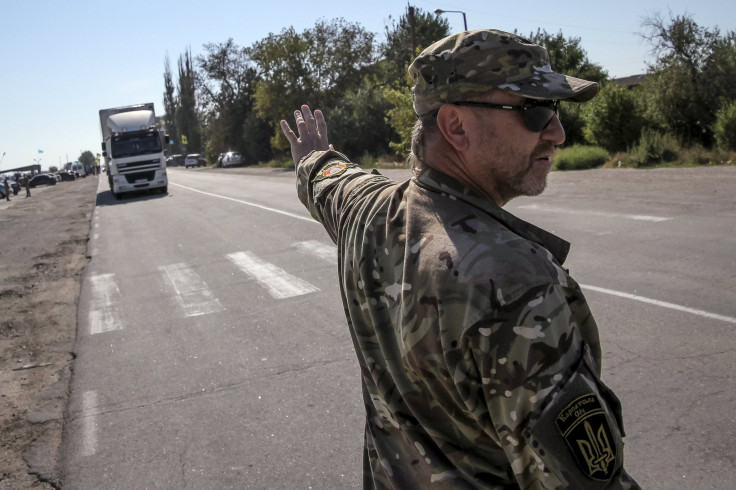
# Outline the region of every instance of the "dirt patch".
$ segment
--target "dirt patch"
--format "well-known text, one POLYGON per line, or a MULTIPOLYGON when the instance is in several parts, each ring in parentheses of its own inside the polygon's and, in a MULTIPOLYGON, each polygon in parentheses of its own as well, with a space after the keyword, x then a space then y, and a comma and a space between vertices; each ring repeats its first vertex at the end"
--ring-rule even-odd
POLYGON ((0 314, 0 473, 0 490, 61 488, 60 447, 77 323, 77 306, 83 271, 88 261, 86 250, 98 184, 96 176, 32 190, 32 197, 26 199, 24 191, 0 203, 0 314))

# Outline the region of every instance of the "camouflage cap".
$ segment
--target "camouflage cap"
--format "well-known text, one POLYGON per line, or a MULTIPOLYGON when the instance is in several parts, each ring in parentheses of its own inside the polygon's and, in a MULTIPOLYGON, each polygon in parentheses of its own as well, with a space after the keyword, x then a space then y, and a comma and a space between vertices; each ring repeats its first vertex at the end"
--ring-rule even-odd
POLYGON ((414 81, 412 93, 416 115, 423 115, 438 109, 444 103, 466 100, 470 97, 480 95, 494 89, 506 90, 532 99, 556 99, 582 102, 592 99, 600 89, 597 83, 553 72, 546 49, 514 34, 496 30, 474 30, 451 35, 426 48, 409 66, 409 73, 414 81))

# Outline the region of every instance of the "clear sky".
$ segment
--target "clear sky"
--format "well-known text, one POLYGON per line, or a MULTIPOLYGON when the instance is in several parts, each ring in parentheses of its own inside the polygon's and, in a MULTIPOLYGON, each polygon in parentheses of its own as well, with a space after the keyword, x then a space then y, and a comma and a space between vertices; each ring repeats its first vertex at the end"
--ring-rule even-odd
MULTIPOLYGON (((298 32, 313 27, 318 19, 343 18, 377 34, 377 41, 384 40, 385 26, 406 12, 407 0, 339 0, 295 1, 211 0, 194 2, 190 0, 128 0, 113 2, 98 0, 0 0, 0 170, 41 162, 43 169, 77 159, 82 151, 100 152, 99 109, 154 101, 158 116, 162 114, 164 58, 169 55, 174 74, 179 56, 190 47, 195 57, 202 52, 202 44, 223 42, 232 37, 237 45, 246 46, 292 25, 298 32)), ((644 73, 651 47, 640 39, 643 18, 658 12, 664 16, 690 14, 701 27, 719 27, 721 31, 734 30, 736 21, 736 2, 714 0, 657 2, 652 0, 495 2, 487 0, 454 0, 436 1, 412 0, 412 5, 430 13, 436 9, 465 11, 469 29, 494 28, 528 34, 542 28, 555 35, 560 30, 565 37, 578 37, 590 60, 603 66, 612 78, 644 73)), ((446 13, 452 32, 463 30, 463 16, 457 13, 446 13)))

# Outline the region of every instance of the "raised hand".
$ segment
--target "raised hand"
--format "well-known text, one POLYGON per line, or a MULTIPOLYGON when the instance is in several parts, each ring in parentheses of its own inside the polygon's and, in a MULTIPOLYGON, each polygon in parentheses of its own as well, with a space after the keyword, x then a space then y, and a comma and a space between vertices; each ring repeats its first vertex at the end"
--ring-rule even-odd
POLYGON ((291 154, 296 166, 301 159, 312 151, 332 149, 332 145, 328 143, 327 130, 327 126, 324 116, 320 110, 315 110, 313 115, 308 105, 302 105, 300 110, 294 112, 298 137, 292 130, 286 120, 281 120, 280 124, 283 132, 291 146, 291 154))

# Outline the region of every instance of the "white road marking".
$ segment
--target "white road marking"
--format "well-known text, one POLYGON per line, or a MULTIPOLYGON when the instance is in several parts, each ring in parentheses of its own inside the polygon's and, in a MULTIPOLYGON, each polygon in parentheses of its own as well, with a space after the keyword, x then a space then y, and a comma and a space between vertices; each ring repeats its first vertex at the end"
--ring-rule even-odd
POLYGON ((580 286, 585 289, 637 301, 650 304, 661 307, 684 312, 712 319, 723 321, 729 323, 736 324, 736 318, 687 307, 628 293, 602 288, 594 286, 581 284, 580 286))
POLYGON ((89 319, 90 335, 122 329, 121 322, 116 311, 115 306, 122 298, 118 287, 114 280, 114 274, 104 274, 100 275, 90 276, 91 292, 91 298, 88 319, 89 319))
POLYGON ((320 224, 312 218, 282 210, 242 200, 203 191, 179 184, 170 183, 168 184, 173 185, 195 192, 209 196, 223 199, 255 207, 261 209, 281 214, 295 218, 313 223, 320 224))
POLYGON ((238 252, 227 255, 227 258, 244 272, 251 277, 268 290, 269 294, 276 299, 280 299, 297 296, 319 291, 318 288, 303 280, 290 274, 276 266, 264 261, 253 254, 249 252, 238 252))
POLYGON ((328 244, 315 240, 311 240, 307 241, 299 242, 293 244, 293 246, 303 253, 317 257, 322 260, 334 265, 337 265, 337 251, 336 246, 332 244, 328 244))
MULTIPOLYGON (((657 306, 685 312, 730 323, 736 323, 736 318, 712 313, 701 310, 689 308, 666 302, 620 292, 594 286, 588 286, 580 285, 591 290, 613 295, 632 300, 648 303, 657 306)), ((672 217, 664 217, 644 215, 621 214, 613 213, 555 208, 533 204, 518 207, 524 209, 572 214, 583 214, 606 217, 615 217, 642 221, 657 222, 670 221, 672 217)), ((272 208, 244 201, 202 191, 178 184, 169 183, 195 192, 252 206, 314 223, 320 224, 311 217, 306 217, 285 211, 272 208)))
POLYGON ((81 432, 82 436, 82 456, 88 457, 96 454, 97 448, 97 423, 95 411, 97 406, 97 391, 85 391, 82 397, 82 409, 81 420, 82 428, 81 432))
POLYGON ((163 273, 163 277, 168 286, 174 291, 177 302, 186 316, 197 316, 217 312, 223 310, 223 307, 204 281, 199 277, 193 269, 186 264, 181 263, 157 267, 163 273))
POLYGON ((564 214, 578 214, 595 216, 621 218, 654 222, 661 222, 671 220, 671 217, 663 217, 643 215, 622 214, 588 210, 574 210, 562 208, 557 208, 545 206, 541 206, 536 204, 531 204, 529 205, 519 206, 519 209, 526 209, 538 211, 554 212, 564 214))

